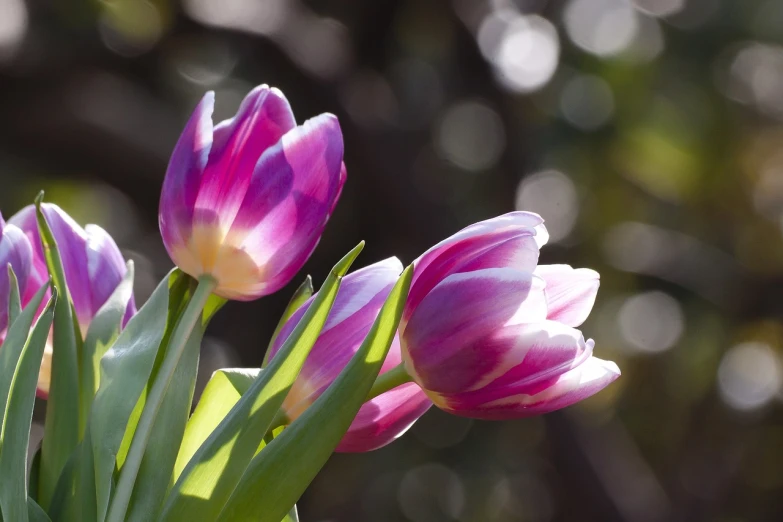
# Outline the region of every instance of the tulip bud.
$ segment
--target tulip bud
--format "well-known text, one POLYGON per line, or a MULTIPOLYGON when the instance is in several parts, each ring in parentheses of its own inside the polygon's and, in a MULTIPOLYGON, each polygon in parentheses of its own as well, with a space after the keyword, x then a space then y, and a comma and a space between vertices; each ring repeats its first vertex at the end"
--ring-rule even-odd
POLYGON ((25 295, 32 259, 32 248, 28 239, 18 227, 12 224, 6 224, 0 214, 0 329, 1 343, 8 325, 8 312, 10 292, 10 286, 7 267, 11 266, 17 278, 20 294, 25 295))
MULTIPOLYGON (((86 334, 89 325, 98 311, 109 298, 123 278, 126 271, 125 261, 116 244, 106 231, 96 225, 90 224, 83 228, 58 206, 50 203, 42 203, 41 209, 50 227, 59 251, 68 288, 82 335, 86 334)), ((47 265, 39 235, 35 206, 30 205, 21 210, 9 220, 8 224, 18 226, 32 245, 32 257, 29 275, 23 295, 23 304, 27 303, 38 289, 49 280, 47 265)), ((48 396, 52 350, 50 343, 44 353, 38 385, 39 396, 48 396)), ((136 312, 135 302, 132 295, 126 308, 123 326, 136 312)))
MULTIPOLYGON (((321 395, 339 374, 358 350, 403 268, 398 258, 390 258, 347 275, 343 281, 330 314, 298 377, 282 405, 288 419, 294 420, 321 395)), ((431 402, 417 385, 409 382, 385 392, 367 402, 363 405, 337 449, 342 452, 364 452, 382 447, 399 437, 431 406, 431 402)), ((272 358, 312 303, 312 298, 300 307, 284 325, 271 350, 272 358)), ((385 373, 401 363, 399 339, 396 335, 380 373, 385 373)))
POLYGON ((585 269, 575 270, 566 265, 537 266, 539 248, 545 244, 547 236, 541 217, 531 213, 515 212, 473 225, 435 246, 416 261, 414 279, 400 328, 403 359, 407 371, 438 407, 453 414, 484 419, 507 419, 544 413, 568 406, 598 392, 620 375, 616 364, 592 357, 594 344, 575 329, 590 313, 599 284, 598 273, 585 269))
POLYGON ((249 93, 242 103, 235 117, 213 127, 211 116, 215 95, 209 92, 197 107, 175 148, 168 167, 160 201, 159 224, 165 246, 171 258, 183 271, 196 278, 208 274, 217 281, 216 294, 229 299, 250 300, 272 293, 288 283, 312 253, 340 194, 346 175, 343 163, 343 142, 339 125, 334 115, 322 114, 297 127, 287 100, 279 90, 262 85, 249 93))

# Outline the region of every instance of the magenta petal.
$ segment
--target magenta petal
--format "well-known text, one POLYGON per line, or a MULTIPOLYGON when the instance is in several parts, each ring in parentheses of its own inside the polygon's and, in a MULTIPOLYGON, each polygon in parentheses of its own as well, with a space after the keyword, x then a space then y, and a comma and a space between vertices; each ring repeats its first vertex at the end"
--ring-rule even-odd
POLYGON ((415 261, 415 273, 405 312, 406 320, 424 296, 440 281, 451 274, 487 268, 510 267, 521 271, 532 272, 538 262, 538 248, 536 237, 539 229, 543 229, 543 220, 536 214, 525 212, 514 212, 477 223, 462 230, 431 248, 415 261))
POLYGON ((284 286, 299 270, 316 246, 345 180, 342 162, 343 144, 339 123, 333 115, 323 114, 288 132, 278 143, 263 154, 257 165, 249 188, 231 229, 230 238, 241 237, 241 248, 259 266, 263 267, 264 281, 259 293, 269 294, 284 286))
POLYGON ((594 304, 600 283, 600 277, 598 273, 589 269, 574 269, 568 265, 539 265, 534 273, 546 281, 546 292, 548 308, 548 319, 555 320, 574 327, 581 325, 587 318, 594 304))
POLYGON ((11 265, 18 281, 20 296, 24 295, 32 262, 32 248, 28 239, 20 229, 13 225, 8 225, 1 228, 2 234, 0 238, 0 333, 6 329, 8 321, 8 307, 10 288, 7 266, 11 265))
POLYGON ((207 162, 212 143, 213 124, 211 119, 214 105, 214 93, 208 91, 195 109, 175 147, 168 166, 161 193, 159 212, 159 225, 164 243, 170 255, 176 246, 186 244, 190 235, 194 208, 200 185, 202 174, 207 162))
POLYGON ((580 365, 551 380, 546 387, 538 387, 507 396, 485 404, 473 411, 466 410, 459 400, 446 399, 446 410, 459 415, 494 420, 511 419, 547 413, 572 405, 597 393, 614 381, 620 376, 620 370, 614 362, 601 360, 595 357, 589 357, 580 365))
POLYGON ((432 403, 418 385, 412 383, 408 383, 393 389, 373 399, 362 406, 350 427, 335 451, 342 452, 364 452, 374 450, 389 444, 402 435, 431 407, 432 403))
POLYGON ((404 349, 403 355, 408 371, 423 388, 436 393, 450 393, 471 388, 498 369, 508 349, 505 345, 485 345, 484 340, 505 326, 529 322, 533 323, 545 320, 547 314, 543 280, 529 273, 506 268, 493 268, 468 273, 454 274, 446 278, 429 293, 415 310, 409 321, 401 327, 404 349))
POLYGON ((252 90, 244 99, 235 117, 220 123, 214 128, 214 139, 209 155, 209 159, 201 180, 201 184, 195 206, 199 222, 209 221, 224 230, 228 230, 236 215, 249 187, 255 166, 264 151, 278 142, 284 134, 295 127, 295 120, 288 101, 279 90, 263 85, 252 90))
MULTIPOLYGON (((103 306, 119 284, 127 271, 125 261, 116 244, 109 234, 97 225, 88 224, 85 229, 88 238, 86 248, 88 268, 88 276, 91 288, 91 301, 92 311, 90 318, 103 306)), ((124 325, 136 311, 134 298, 132 294, 126 309, 126 314, 123 324, 124 325)))

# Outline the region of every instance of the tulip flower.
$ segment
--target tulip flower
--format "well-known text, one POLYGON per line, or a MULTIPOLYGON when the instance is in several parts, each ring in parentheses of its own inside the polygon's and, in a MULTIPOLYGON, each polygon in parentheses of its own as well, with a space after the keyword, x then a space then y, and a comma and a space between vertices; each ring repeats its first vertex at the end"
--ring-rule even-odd
POLYGON ((8 323, 8 312, 10 289, 7 266, 12 267, 18 281, 20 294, 25 295, 32 259, 32 248, 28 239, 18 227, 12 224, 6 224, 0 214, 0 343, 2 343, 8 323))
POLYGON ((539 250, 548 237, 541 218, 534 213, 514 212, 469 227, 430 249, 415 262, 415 275, 399 330, 405 370, 436 405, 446 411, 463 416, 487 419, 506 419, 545 413, 573 404, 600 391, 620 375, 616 364, 592 356, 594 341, 585 339, 577 327, 586 319, 593 305, 599 284, 599 274, 587 269, 575 270, 566 265, 537 266, 539 250))
MULTIPOLYGON (((42 211, 51 229, 61 257, 67 285, 82 335, 85 335, 92 319, 114 291, 126 273, 125 261, 116 244, 109 234, 99 226, 90 224, 83 228, 58 206, 50 203, 42 203, 42 211)), ((14 225, 24 233, 32 246, 32 257, 29 276, 23 298, 24 305, 49 277, 45 258, 39 235, 35 206, 31 205, 24 208, 9 220, 9 226, 14 225)), ((48 396, 52 349, 50 343, 45 350, 39 377, 38 390, 40 397, 48 396)), ((123 326, 136 312, 135 302, 132 295, 126 308, 123 326)))
POLYGON ((236 116, 213 127, 211 116, 215 95, 210 92, 200 102, 176 145, 167 170, 160 201, 159 224, 165 246, 171 258, 183 271, 196 278, 210 275, 216 285, 214 293, 228 299, 251 300, 274 292, 289 282, 313 251, 340 194, 346 175, 343 159, 343 141, 338 121, 333 115, 323 114, 297 126, 287 100, 279 90, 262 85, 249 93, 240 106, 236 116))
MULTIPOLYGON (((291 422, 306 410, 336 378, 359 348, 403 268, 398 258, 390 258, 347 275, 344 279, 332 309, 323 329, 292 388, 284 401, 283 410, 291 422)), ((342 452, 364 452, 382 447, 399 437, 422 415, 428 410, 432 403, 416 384, 409 382, 378 395, 363 405, 337 449, 342 452)), ((272 358, 311 304, 312 298, 300 307, 286 322, 271 349, 272 358)), ((399 339, 395 337, 380 373, 384 373, 398 366, 401 362, 399 339)))

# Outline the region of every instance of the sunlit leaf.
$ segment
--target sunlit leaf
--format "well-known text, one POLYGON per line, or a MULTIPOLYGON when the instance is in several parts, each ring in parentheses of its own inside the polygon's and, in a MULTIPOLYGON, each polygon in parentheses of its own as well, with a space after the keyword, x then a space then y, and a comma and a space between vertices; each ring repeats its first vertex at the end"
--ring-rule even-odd
MULTIPOLYGON (((333 304, 342 278, 363 247, 362 242, 342 259, 331 272, 313 303, 270 364, 259 376, 226 417, 193 456, 178 479, 163 510, 162 519, 172 521, 197 519, 213 520, 219 512, 240 479, 247 465, 255 454, 323 327, 333 304)), ((274 522, 280 522, 291 505, 274 522)))
POLYGON ((409 265, 391 292, 366 338, 355 355, 333 383, 297 420, 254 457, 219 516, 218 521, 253 520, 259 522, 278 522, 284 518, 338 445, 365 399, 386 357, 400 320, 413 272, 409 265))

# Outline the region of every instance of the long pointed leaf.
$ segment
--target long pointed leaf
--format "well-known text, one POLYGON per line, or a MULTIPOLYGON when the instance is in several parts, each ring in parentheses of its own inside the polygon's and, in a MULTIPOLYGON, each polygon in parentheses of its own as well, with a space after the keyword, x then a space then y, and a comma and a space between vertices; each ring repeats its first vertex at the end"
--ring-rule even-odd
POLYGON ((105 303, 100 308, 91 322, 85 337, 81 356, 80 377, 80 410, 85 414, 81 416, 80 433, 84 433, 94 397, 99 388, 100 366, 100 360, 119 335, 128 304, 133 294, 134 266, 132 261, 128 261, 126 265, 127 269, 124 277, 105 303))
POLYGON ((52 283, 59 296, 54 313, 53 349, 49 398, 47 402, 41 458, 39 492, 39 502, 44 509, 48 506, 60 474, 70 455, 79 442, 79 431, 81 412, 79 406, 79 356, 82 340, 66 281, 61 257, 54 237, 41 208, 43 192, 36 199, 36 212, 41 243, 52 283))
POLYGON ((191 409, 197 374, 201 342, 210 318, 226 300, 213 301, 212 306, 205 307, 201 321, 196 324, 188 340, 188 344, 176 369, 171 383, 161 406, 137 477, 126 520, 142 522, 156 519, 166 494, 173 484, 173 469, 191 409))
POLYGON ((20 355, 14 375, 11 382, 5 409, 0 436, 0 505, 5 516, 9 520, 27 522, 28 518, 27 497, 27 457, 35 394, 41 362, 53 316, 53 305, 56 300, 56 293, 50 300, 35 326, 20 355))
POLYGON ((145 387, 166 329, 167 315, 169 300, 169 275, 158 286, 149 299, 128 323, 113 345, 102 358, 100 387, 93 403, 89 427, 94 463, 97 510, 97 520, 102 521, 108 509, 112 478, 119 449, 131 413, 145 387))
POLYGON ((8 311, 8 326, 10 326, 20 314, 22 309, 18 281, 11 264, 9 263, 7 267, 8 273, 9 294, 8 311))
POLYGON ((29 336, 35 315, 48 289, 48 285, 44 285, 34 296, 28 305, 10 327, 0 350, 0 423, 4 421, 5 408, 14 374, 20 357, 29 336))
POLYGON ((404 272, 391 292, 359 350, 332 384, 292 425, 287 428, 253 459, 220 515, 218 521, 253 520, 259 522, 278 522, 283 519, 327 460, 347 430, 365 399, 386 357, 399 323, 413 273, 411 265, 404 272))
MULTIPOLYGON (((335 299, 342 278, 363 247, 363 241, 341 260, 331 272, 312 304, 277 355, 192 458, 176 483, 162 514, 162 520, 174 521, 199 519, 214 520, 258 448, 324 325, 335 299)), ((274 522, 280 522, 284 513, 274 522)))
POLYGON ((268 363, 272 348, 281 330, 288 320, 305 301, 311 297, 314 291, 312 282, 312 278, 309 274, 297 289, 290 300, 285 309, 268 344, 266 352, 263 359, 262 368, 266 367, 268 363))
POLYGON ((233 368, 231 369, 222 369, 215 371, 206 386, 192 415, 187 423, 180 447, 174 471, 175 482, 191 458, 202 444, 226 416, 241 397, 250 387, 261 371, 257 368, 233 368))
POLYGON ((33 499, 29 498, 28 501, 28 516, 30 522, 52 522, 47 514, 33 499))

